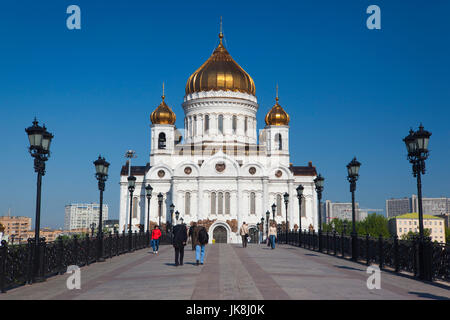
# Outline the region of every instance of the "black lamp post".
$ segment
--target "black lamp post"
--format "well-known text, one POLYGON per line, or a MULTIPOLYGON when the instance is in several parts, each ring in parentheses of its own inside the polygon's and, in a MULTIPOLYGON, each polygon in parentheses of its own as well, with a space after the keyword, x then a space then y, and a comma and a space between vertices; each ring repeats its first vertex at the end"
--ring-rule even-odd
POLYGON ((176 211, 175 214, 176 220, 176 224, 178 224, 179 215, 180 215, 179 211, 176 211))
POLYGON ((98 181, 98 186, 100 193, 99 223, 98 228, 98 232, 97 236, 98 242, 97 261, 102 262, 104 261, 103 254, 103 220, 102 222, 103 193, 105 189, 105 183, 108 177, 108 169, 110 164, 103 158, 99 155, 98 159, 93 162, 95 166, 96 172, 96 177, 98 181))
POLYGON ((37 186, 36 207, 35 230, 35 239, 34 262, 33 282, 43 280, 43 278, 39 277, 39 262, 40 258, 39 249, 40 219, 41 195, 41 190, 42 178, 45 174, 45 161, 47 161, 50 156, 50 145, 53 138, 53 135, 47 131, 45 125, 42 127, 38 125, 38 121, 35 119, 32 126, 25 129, 28 136, 30 145, 29 147, 29 151, 34 160, 34 169, 37 174, 37 186))
POLYGON ((273 218, 274 223, 276 223, 275 219, 275 215, 276 207, 277 207, 275 203, 273 203, 272 207, 271 205, 273 218))
POLYGON ((287 192, 283 194, 285 206, 286 212, 286 245, 288 242, 288 234, 289 230, 288 213, 288 207, 289 199, 289 195, 287 192))
POLYGON ((173 203, 169 206, 170 210, 170 223, 169 221, 168 223, 166 219, 167 225, 166 223, 166 227, 169 227, 168 231, 169 230, 170 230, 172 242, 173 244, 173 225, 174 227, 173 220, 174 220, 173 218, 175 205, 173 203))
POLYGON ((132 249, 132 214, 133 198, 133 194, 135 187, 136 177, 134 176, 129 176, 128 179, 128 189, 130 193, 130 205, 129 224, 128 228, 129 244, 129 251, 133 250, 132 249))
POLYGON ((150 231, 150 202, 152 195, 153 188, 149 184, 145 187, 146 193, 148 211, 147 214, 147 233, 151 232, 150 231))
POLYGON ((261 243, 263 242, 264 230, 264 217, 262 217, 261 220, 261 225, 260 223, 261 228, 260 231, 260 235, 261 243))
POLYGON ((425 268, 424 245, 423 211, 422 202, 422 190, 421 175, 425 173, 425 160, 428 158, 429 154, 428 146, 431 133, 425 130, 421 123, 418 131, 410 130, 409 135, 403 139, 407 149, 409 162, 412 164, 413 174, 417 179, 419 222, 419 278, 423 280, 430 280, 429 272, 426 272, 425 268))
POLYGON ((90 228, 91 226, 91 237, 95 236, 94 235, 94 233, 96 225, 95 223, 91 223, 90 228))
POLYGON ((159 214, 159 226, 161 229, 161 222, 162 208, 163 198, 163 194, 161 193, 159 193, 157 197, 158 197, 159 214))
POLYGON ((301 237, 302 233, 301 220, 301 214, 302 200, 304 187, 300 184, 296 189, 297 193, 297 196, 299 204, 299 241, 299 246, 301 246, 301 237))
POLYGON ((322 251, 322 227, 321 208, 321 201, 324 183, 324 178, 323 178, 320 173, 314 180, 315 185, 318 198, 318 206, 319 224, 319 228, 318 232, 319 236, 319 251, 322 251))
POLYGON ((357 161, 355 157, 347 166, 348 175, 347 178, 350 183, 350 191, 352 195, 352 232, 351 236, 352 240, 352 260, 356 261, 358 256, 357 250, 358 250, 357 242, 356 221, 355 197, 356 183, 359 177, 359 171, 361 163, 357 161))
POLYGON ((184 224, 184 219, 182 218, 180 218, 180 223, 183 224, 184 224))
POLYGON ((268 209, 266 212, 266 239, 268 239, 268 231, 269 227, 270 213, 268 209))

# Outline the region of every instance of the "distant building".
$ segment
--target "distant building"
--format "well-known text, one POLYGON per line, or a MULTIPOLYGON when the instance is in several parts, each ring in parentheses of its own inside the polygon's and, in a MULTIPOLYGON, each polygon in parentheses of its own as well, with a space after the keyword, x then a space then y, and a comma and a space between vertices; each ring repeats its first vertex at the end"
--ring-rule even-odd
MULTIPOLYGON (((98 224, 100 208, 99 204, 92 203, 90 204, 71 204, 65 206, 65 221, 64 228, 65 230, 82 229, 89 229, 92 223, 98 224)), ((103 204, 103 208, 102 217, 103 220, 108 220, 108 206, 105 204, 103 204)))
MULTIPOLYGON (((399 237, 410 232, 419 233, 419 226, 418 213, 410 213, 394 217, 389 220, 389 229, 390 233, 399 237)), ((445 224, 444 219, 431 215, 424 215, 423 217, 424 229, 430 229, 432 241, 436 241, 441 243, 445 243, 445 224)))
MULTIPOLYGON (((411 212, 418 212, 418 199, 417 195, 412 195, 411 198, 392 199, 386 200, 386 213, 388 218, 389 218, 404 214, 411 212)), ((422 198, 423 213, 436 216, 441 215, 450 214, 450 198, 442 197, 440 198, 422 198)))
POLYGON ((406 198, 398 199, 390 199, 386 200, 386 214, 387 218, 389 218, 397 216, 408 213, 413 211, 412 208, 411 200, 412 199, 404 197, 406 198))
MULTIPOLYGON (((422 205, 424 214, 437 215, 450 214, 450 198, 442 197, 440 198, 422 198, 422 205)), ((418 199, 417 195, 412 195, 411 202, 412 200, 412 212, 418 212, 418 199)))
MULTIPOLYGON (((325 202, 324 210, 326 218, 326 222, 329 222, 335 219, 347 220, 352 221, 352 203, 333 202, 327 199, 325 202)), ((355 202, 355 210, 356 218, 355 216, 356 221, 361 221, 366 218, 368 214, 367 210, 359 209, 359 203, 355 202)))
POLYGON ((31 230, 31 226, 32 220, 30 217, 18 216, 0 216, 0 224, 4 226, 3 236, 7 236, 9 241, 14 238, 14 243, 28 239, 25 234, 31 230))

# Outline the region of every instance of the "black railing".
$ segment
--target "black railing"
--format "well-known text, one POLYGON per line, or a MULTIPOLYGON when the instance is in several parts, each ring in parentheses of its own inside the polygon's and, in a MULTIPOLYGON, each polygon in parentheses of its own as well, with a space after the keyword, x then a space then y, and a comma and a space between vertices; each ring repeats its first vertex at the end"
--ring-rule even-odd
MULTIPOLYGON (((40 259, 37 270, 35 268, 35 250, 34 239, 29 238, 27 243, 16 245, 8 245, 6 241, 1 241, 0 252, 0 292, 3 293, 12 288, 42 280, 52 276, 65 273, 68 266, 73 265, 80 267, 95 263, 99 257, 98 248, 98 238, 89 236, 81 237, 75 235, 69 239, 58 238, 55 242, 46 242, 44 237, 39 241, 40 259)), ((108 234, 103 236, 103 251, 100 256, 104 259, 111 258, 129 252, 129 234, 125 232, 124 233, 108 234)), ((146 232, 131 233, 132 241, 132 251, 150 247, 150 234, 146 232)), ((172 240, 171 234, 163 232, 160 238, 160 244, 171 244, 172 240)))
MULTIPOLYGON (((404 271, 418 276, 418 257, 419 243, 417 239, 409 240, 400 240, 396 237, 386 239, 381 237, 375 238, 367 236, 362 237, 360 236, 356 238, 356 261, 367 265, 376 264, 382 269, 398 272, 404 271)), ((450 245, 432 242, 429 240, 424 241, 425 269, 426 274, 425 278, 431 280, 440 280, 450 282, 450 245)), ((353 255, 352 250, 352 237, 334 232, 323 232, 321 235, 322 253, 333 255, 347 259, 351 259, 353 255)), ((319 251, 319 234, 313 231, 303 231, 300 235, 298 231, 290 231, 287 235, 287 244, 315 251, 319 251)), ((277 241, 282 244, 286 244, 286 233, 278 229, 277 241)))

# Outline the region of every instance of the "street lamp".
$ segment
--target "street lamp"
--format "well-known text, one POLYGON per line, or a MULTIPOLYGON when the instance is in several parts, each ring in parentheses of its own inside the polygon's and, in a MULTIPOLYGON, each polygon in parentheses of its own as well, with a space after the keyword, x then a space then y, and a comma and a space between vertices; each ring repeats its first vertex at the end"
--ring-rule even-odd
POLYGON ((176 224, 178 224, 179 215, 180 215, 179 211, 176 211, 175 214, 176 220, 176 224))
POLYGON ((299 246, 301 246, 301 237, 302 233, 301 220, 301 209, 303 193, 304 187, 300 184, 296 189, 297 193, 297 196, 299 204, 299 246))
POLYGON ((261 218, 261 222, 260 226, 261 224, 260 235, 261 243, 263 242, 264 230, 264 217, 261 218))
POLYGON ((35 119, 32 126, 25 129, 28 136, 30 145, 29 147, 29 151, 34 160, 34 169, 37 174, 37 186, 36 207, 35 230, 35 240, 34 263, 33 281, 40 281, 44 279, 39 277, 39 245, 40 223, 41 192, 42 178, 45 174, 45 161, 47 161, 50 156, 50 145, 53 138, 53 135, 47 131, 45 125, 42 127, 38 125, 38 121, 35 119))
POLYGON ((102 262, 104 261, 103 254, 103 220, 102 222, 103 193, 105 189, 105 183, 108 177, 108 169, 110 164, 103 158, 99 155, 98 159, 93 162, 95 166, 96 173, 96 177, 98 181, 98 186, 100 193, 100 204, 99 219, 98 232, 97 236, 98 242, 97 261, 102 262))
POLYGON ((184 220, 183 218, 180 218, 180 222, 183 226, 184 220))
POLYGON ((148 211, 147 216, 147 233, 149 233, 150 229, 150 202, 152 195, 153 187, 152 189, 151 185, 147 184, 147 186, 145 187, 147 202, 148 211))
POLYGON ((266 239, 268 239, 268 234, 269 224, 270 216, 270 212, 268 209, 266 212, 266 239))
POLYGON ((95 236, 94 235, 94 233, 96 225, 95 223, 91 223, 90 228, 91 226, 91 237, 95 236))
POLYGON ((347 178, 350 183, 350 191, 352 195, 352 232, 351 236, 352 240, 352 260, 356 261, 358 256, 357 252, 358 248, 357 244, 356 221, 355 198, 356 182, 359 177, 359 171, 361 163, 356 160, 356 156, 347 166, 348 175, 347 178))
POLYGON ((289 230, 288 213, 288 207, 289 199, 289 195, 287 192, 283 194, 285 206, 286 212, 286 244, 288 244, 288 234, 289 230))
POLYGON ((273 203, 272 207, 271 205, 273 218, 274 224, 275 222, 275 215, 276 207, 277 207, 275 203, 273 203))
POLYGON ((323 178, 320 173, 314 180, 315 185, 318 198, 318 205, 319 225, 319 232, 318 230, 319 236, 319 251, 322 251, 322 241, 321 237, 322 233, 321 208, 321 201, 324 183, 324 178, 323 178))
POLYGON ((159 214, 159 226, 161 229, 161 220, 162 210, 163 194, 161 193, 159 193, 157 197, 158 198, 159 214))
POLYGON ((428 146, 431 133, 425 130, 421 123, 417 132, 410 130, 409 135, 403 139, 407 149, 409 162, 412 164, 413 172, 413 176, 417 178, 418 203, 419 219, 419 277, 423 280, 429 280, 429 274, 425 275, 424 239, 423 217, 422 196, 422 190, 421 175, 425 173, 425 160, 428 158, 429 154, 428 146))
POLYGON ((132 247, 132 214, 133 198, 133 194, 135 187, 136 177, 134 176, 129 176, 128 179, 128 189, 130 193, 130 207, 129 224, 128 228, 129 242, 129 251, 131 251, 132 247))

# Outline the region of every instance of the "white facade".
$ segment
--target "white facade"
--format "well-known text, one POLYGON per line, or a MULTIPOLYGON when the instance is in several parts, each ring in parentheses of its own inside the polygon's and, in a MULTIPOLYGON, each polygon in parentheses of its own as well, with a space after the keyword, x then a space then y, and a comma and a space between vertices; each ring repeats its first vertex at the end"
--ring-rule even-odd
MULTIPOLYGON (((64 230, 70 230, 84 228, 91 228, 91 224, 95 223, 98 228, 100 209, 99 204, 92 203, 90 204, 71 204, 65 206, 65 219, 64 230)), ((103 221, 108 219, 108 205, 103 203, 102 218, 103 221)))
MULTIPOLYGON (((304 198, 302 206, 301 228, 305 230, 311 225, 318 230, 317 197, 313 180, 316 176, 316 171, 312 164, 302 167, 292 166, 290 162, 289 143, 289 125, 266 125, 258 134, 256 116, 258 109, 257 97, 252 94, 228 90, 211 90, 185 94, 182 106, 185 114, 183 130, 176 129, 173 124, 150 124, 151 139, 149 163, 145 166, 131 166, 131 172, 137 179, 133 195, 132 230, 139 230, 139 225, 143 225, 146 231, 148 210, 144 187, 149 184, 154 188, 150 204, 150 220, 155 223, 159 222, 157 194, 162 193, 164 197, 161 219, 162 223, 173 221, 168 207, 173 203, 186 224, 197 222, 205 223, 208 227, 211 242, 214 238, 214 230, 219 226, 225 227, 227 242, 236 243, 241 241, 238 231, 244 220, 252 228, 264 218, 268 209, 272 220, 272 204, 277 204, 275 219, 278 224, 286 221, 286 212, 283 195, 286 191, 289 195, 288 218, 290 229, 299 224, 299 206, 296 189, 300 183, 304 186, 304 198), (183 137, 183 143, 179 139, 180 133, 183 137)), ((129 215, 127 201, 128 190, 127 185, 128 167, 124 166, 121 171, 120 186, 120 231, 128 228, 129 215)))

